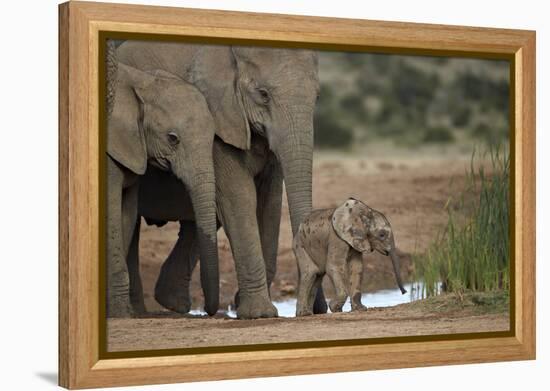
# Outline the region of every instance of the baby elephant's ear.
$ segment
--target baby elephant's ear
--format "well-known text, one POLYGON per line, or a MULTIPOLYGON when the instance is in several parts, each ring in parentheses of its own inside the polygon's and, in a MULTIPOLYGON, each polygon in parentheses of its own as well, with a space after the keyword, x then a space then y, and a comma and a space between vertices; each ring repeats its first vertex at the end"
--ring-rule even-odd
POLYGON ((338 236, 356 250, 360 252, 371 252, 372 249, 367 238, 367 228, 362 218, 364 218, 365 207, 366 206, 359 201, 353 199, 349 199, 343 204, 337 208, 333 214, 332 221, 333 228, 338 236))

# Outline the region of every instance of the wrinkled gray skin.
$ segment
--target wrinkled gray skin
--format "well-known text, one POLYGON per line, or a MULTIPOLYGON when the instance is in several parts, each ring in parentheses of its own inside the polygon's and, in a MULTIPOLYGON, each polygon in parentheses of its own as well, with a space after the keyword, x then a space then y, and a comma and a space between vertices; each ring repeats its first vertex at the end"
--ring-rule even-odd
MULTIPOLYGON (((269 287, 275 275, 283 180, 286 187, 293 233, 297 232, 299 223, 311 210, 312 157, 313 145, 313 115, 319 88, 316 53, 305 50, 276 49, 127 41, 120 46, 117 52, 121 61, 144 70, 161 68, 175 74, 194 84, 204 95, 216 122, 216 137, 213 156, 215 164, 218 217, 229 238, 235 262, 239 288, 237 314, 239 318, 253 318, 278 316, 269 296, 269 287)), ((192 226, 184 212, 186 208, 179 201, 184 196, 158 172, 151 174, 150 182, 166 189, 171 189, 170 194, 155 194, 151 187, 142 186, 140 210, 149 221, 181 221, 180 238, 163 267, 156 288, 156 299, 167 308, 184 313, 189 311, 188 280, 194 265, 193 240, 188 238, 192 226)), ((326 312, 326 303, 320 290, 315 312, 326 312)))
POLYGON ((330 303, 331 312, 341 312, 348 295, 351 299, 352 311, 366 309, 361 302, 361 287, 363 267, 362 253, 376 251, 391 258, 398 286, 403 294, 406 293, 401 280, 399 261, 395 251, 394 237, 391 226, 383 214, 354 199, 350 198, 338 208, 315 210, 302 222, 293 243, 293 248, 297 261, 300 278, 299 283, 296 316, 312 315, 313 309, 314 287, 320 286, 326 272, 335 287, 336 297, 330 303))
POLYGON ((197 233, 201 257, 201 269, 208 311, 215 312, 218 307, 219 296, 217 284, 210 286, 209 282, 218 280, 218 266, 216 232, 216 214, 214 192, 214 172, 211 153, 214 135, 214 122, 203 96, 195 87, 163 71, 147 73, 120 63, 116 67, 109 64, 108 74, 116 79, 116 84, 111 78, 108 82, 108 103, 109 107, 107 153, 107 217, 107 313, 109 317, 127 317, 144 310, 142 302, 130 301, 130 285, 136 285, 135 274, 137 264, 126 264, 130 244, 137 220, 139 183, 146 171, 148 164, 164 171, 187 189, 195 212, 197 223, 201 228, 197 233))

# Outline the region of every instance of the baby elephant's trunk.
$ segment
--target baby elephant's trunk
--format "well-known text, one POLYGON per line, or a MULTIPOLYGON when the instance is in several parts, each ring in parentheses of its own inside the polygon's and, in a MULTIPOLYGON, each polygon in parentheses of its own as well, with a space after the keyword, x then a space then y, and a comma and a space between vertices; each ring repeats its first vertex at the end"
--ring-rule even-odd
POLYGON ((397 257, 395 246, 392 246, 392 248, 389 254, 390 258, 391 258, 394 271, 396 277, 396 281, 402 294, 404 294, 407 292, 403 285, 401 278, 400 269, 400 263, 398 255, 397 257))

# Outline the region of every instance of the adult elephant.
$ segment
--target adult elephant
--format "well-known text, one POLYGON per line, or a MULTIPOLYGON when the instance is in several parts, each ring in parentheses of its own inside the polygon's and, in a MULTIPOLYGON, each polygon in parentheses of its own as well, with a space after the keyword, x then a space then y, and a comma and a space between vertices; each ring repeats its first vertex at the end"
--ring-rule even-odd
POLYGON ((201 260, 201 278, 205 295, 205 310, 213 315, 219 308, 218 259, 216 233, 216 218, 214 168, 211 154, 215 135, 215 124, 203 95, 191 84, 164 71, 146 72, 117 62, 112 41, 108 47, 107 67, 108 71, 108 126, 106 171, 107 175, 107 316, 112 317, 128 317, 135 311, 139 312, 144 309, 131 305, 133 277, 137 271, 137 264, 126 263, 137 219, 139 207, 138 201, 140 181, 145 173, 148 163, 167 173, 189 192, 189 203, 193 206, 199 231, 197 239, 201 260))
MULTIPOLYGON (((269 298, 269 287, 275 274, 281 209, 283 179, 286 187, 293 234, 297 232, 300 222, 311 211, 312 199, 313 114, 319 90, 316 53, 308 50, 183 44, 178 43, 126 41, 117 50, 120 61, 143 70, 161 69, 177 75, 195 85, 204 95, 215 120, 217 137, 214 144, 214 158, 218 217, 229 238, 236 266, 239 290, 237 315, 241 318, 270 317, 278 315, 269 298)), ((191 236, 193 227, 182 224, 179 239, 170 257, 164 265, 156 287, 156 299, 168 308, 181 312, 188 312, 188 289, 180 278, 187 278, 195 256, 191 236)), ((188 220, 177 200, 181 200, 180 194, 169 185, 170 178, 152 169, 149 177, 150 187, 143 186, 140 208, 144 216, 157 220, 188 220), (159 195, 161 188, 172 189, 171 194, 159 195), (165 197, 170 197, 175 203, 167 202, 165 197)), ((320 290, 315 305, 315 312, 326 312, 326 303, 320 290)))

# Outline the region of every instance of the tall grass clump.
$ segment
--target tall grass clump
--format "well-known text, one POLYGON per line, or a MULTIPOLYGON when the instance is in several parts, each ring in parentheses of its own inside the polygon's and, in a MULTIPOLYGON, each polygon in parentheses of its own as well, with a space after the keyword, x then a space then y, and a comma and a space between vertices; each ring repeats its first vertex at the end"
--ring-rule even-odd
POLYGON ((455 199, 450 198, 445 207, 448 213, 448 221, 445 228, 440 232, 424 254, 415 256, 415 265, 416 281, 424 281, 417 293, 423 297, 435 295, 441 291, 451 292, 478 291, 492 291, 509 288, 509 263, 510 253, 509 230, 509 180, 510 160, 507 152, 502 152, 497 148, 488 152, 491 165, 487 171, 481 163, 476 170, 474 163, 475 152, 472 156, 470 167, 467 173, 466 189, 455 199))

